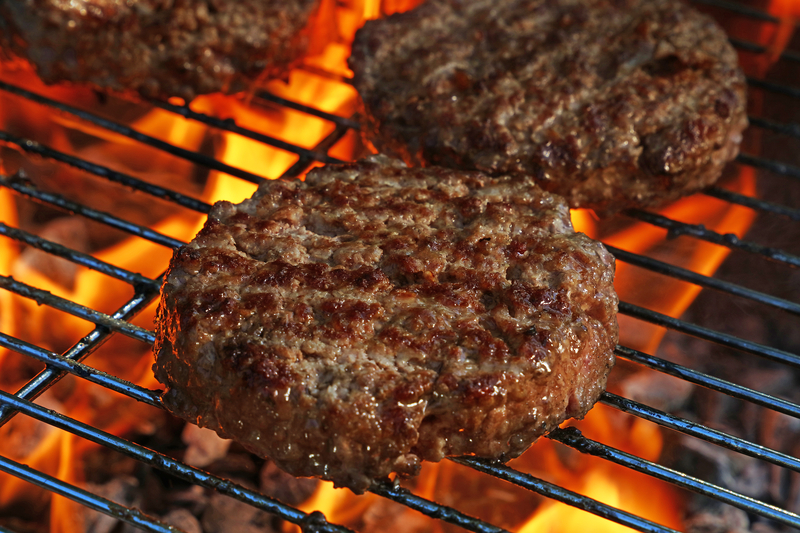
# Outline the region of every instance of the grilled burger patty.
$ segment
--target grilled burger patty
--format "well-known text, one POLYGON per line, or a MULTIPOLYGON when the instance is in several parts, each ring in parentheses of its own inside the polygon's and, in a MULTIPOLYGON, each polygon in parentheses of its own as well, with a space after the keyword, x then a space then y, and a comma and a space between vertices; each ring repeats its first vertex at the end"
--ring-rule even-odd
POLYGON ((100 87, 123 91, 133 90, 149 97, 179 96, 188 99, 200 94, 222 91, 231 92, 241 90, 258 77, 278 77, 285 74, 288 67, 305 50, 306 40, 302 32, 315 5, 316 0, 186 0, 179 2, 163 0, 135 0, 119 1, 97 0, 0 0, 0 42, 14 53, 29 60, 46 83, 63 81, 91 83, 100 87))
POLYGON ((377 150, 401 157, 408 163, 534 176, 541 187, 566 197, 571 206, 613 211, 632 206, 657 206, 714 183, 726 162, 736 156, 746 120, 745 78, 737 65, 737 56, 720 26, 678 0, 429 0, 415 10, 369 22, 356 34, 350 65, 367 114, 366 135, 377 150))
POLYGON ((572 229, 566 202, 529 181, 433 167, 412 169, 395 160, 379 157, 361 162, 311 171, 305 182, 270 181, 242 204, 216 203, 202 232, 173 256, 158 312, 155 375, 166 387, 163 402, 174 414, 236 440, 255 453, 272 458, 282 469, 299 476, 318 476, 359 492, 392 472, 415 474, 422 460, 438 461, 449 455, 473 454, 506 460, 521 454, 534 440, 569 417, 583 417, 604 388, 617 338, 617 297, 613 289, 614 260, 601 244, 572 229))

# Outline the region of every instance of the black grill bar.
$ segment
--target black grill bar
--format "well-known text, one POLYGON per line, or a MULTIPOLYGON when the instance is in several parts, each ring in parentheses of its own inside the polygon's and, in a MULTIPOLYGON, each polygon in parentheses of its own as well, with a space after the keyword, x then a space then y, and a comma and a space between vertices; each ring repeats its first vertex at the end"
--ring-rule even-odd
MULTIPOLYGON (((734 47, 750 52, 758 53, 758 54, 767 52, 767 47, 752 42, 730 37, 729 40, 734 47)), ((778 59, 791 61, 800 62, 800 54, 790 51, 783 51, 778 59)))
POLYGON ((113 265, 95 258, 91 255, 76 251, 52 241, 47 240, 20 229, 13 228, 0 221, 0 235, 11 238, 48 253, 68 260, 74 263, 102 273, 131 285, 135 288, 147 288, 151 290, 157 290, 161 287, 157 281, 113 265))
POLYGON ((515 470, 499 462, 473 457, 458 457, 451 460, 479 471, 504 480, 542 495, 591 513, 642 532, 661 533, 676 533, 673 529, 665 527, 628 512, 617 509, 549 482, 515 470))
POLYGON ((279 106, 288 108, 329 121, 339 126, 351 129, 359 130, 361 126, 358 121, 322 111, 318 109, 301 104, 284 98, 265 91, 260 91, 255 94, 259 99, 276 104, 279 106))
POLYGON ((737 157, 736 161, 756 168, 767 170, 782 175, 800 179, 800 168, 781 162, 747 154, 741 153, 737 157))
POLYGON ((706 228, 702 225, 690 224, 673 220, 659 214, 635 209, 624 211, 625 215, 640 221, 664 228, 668 231, 668 238, 672 238, 685 235, 732 249, 745 251, 778 262, 784 263, 795 268, 800 268, 800 257, 788 253, 774 248, 766 247, 747 241, 741 240, 734 234, 720 234, 706 228))
MULTIPOLYGON (((306 172, 310 165, 312 165, 315 161, 309 158, 301 157, 281 175, 281 178, 295 178, 306 172)), ((337 125, 334 130, 328 135, 318 144, 317 149, 323 149, 328 150, 346 134, 349 128, 345 126, 337 125)))
POLYGON ((583 453, 599 457, 662 480, 670 482, 689 490, 715 499, 742 509, 796 528, 800 528, 800 516, 776 507, 676 471, 642 459, 617 449, 584 437, 577 428, 571 427, 557 429, 548 434, 549 438, 571 447, 583 453))
POLYGON ((207 214, 211 209, 209 204, 182 194, 138 179, 126 174, 87 161, 53 149, 31 140, 22 138, 0 130, 0 142, 4 142, 17 147, 28 153, 61 162, 86 172, 126 186, 131 188, 160 198, 169 200, 179 205, 198 212, 207 214))
POLYGON ((765 90, 773 93, 780 94, 794 98, 800 98, 800 88, 760 79, 749 77, 747 79, 749 87, 765 90))
POLYGON ((73 115, 81 119, 111 131, 199 165, 212 169, 258 184, 266 180, 265 178, 241 169, 233 167, 206 155, 183 148, 142 133, 129 127, 103 118, 99 116, 60 102, 42 96, 13 85, 0 81, 0 89, 33 101, 73 115))
POLYGON ((619 302, 619 312, 670 329, 721 345, 766 358, 778 362, 800 368, 800 356, 788 352, 719 332, 678 319, 625 302, 619 302))
POLYGON ((93 368, 89 366, 2 333, 0 333, 0 345, 37 360, 63 373, 68 373, 127 396, 140 402, 156 407, 163 407, 159 391, 152 391, 93 368))
POLYGON ((187 105, 175 105, 165 101, 152 101, 155 106, 179 115, 187 119, 191 119, 214 127, 221 130, 230 132, 289 152, 298 154, 301 158, 310 159, 330 164, 337 164, 345 162, 332 157, 323 151, 310 151, 274 137, 245 128, 237 125, 234 119, 221 119, 207 114, 194 111, 187 105))
POLYGON ((627 347, 617 346, 615 352, 617 356, 643 365, 658 371, 730 396, 800 419, 800 407, 796 404, 780 398, 759 392, 743 386, 734 384, 689 368, 627 347))
MULTIPOLYGON (((70 360, 81 361, 98 349, 112 334, 112 330, 104 326, 96 326, 90 333, 81 339, 65 352, 63 357, 70 360)), ((65 372, 52 369, 47 367, 16 392, 16 397, 27 400, 33 400, 65 376, 65 372)), ((116 320, 127 320, 136 315, 149 305, 158 294, 157 292, 137 292, 134 297, 118 309, 111 317, 116 320)), ((0 427, 15 415, 15 411, 8 409, 4 406, 0 406, 0 427)))
MULTIPOLYGON (((302 525, 309 515, 275 500, 243 487, 235 483, 215 477, 199 469, 186 465, 167 456, 140 446, 58 413, 4 392, 0 390, 0 402, 14 410, 58 428, 69 432, 118 452, 129 456, 164 472, 194 484, 215 490, 220 493, 234 498, 276 515, 294 524, 302 525)), ((327 524, 319 531, 342 532, 352 531, 341 526, 327 524)))
POLYGON ((606 244, 605 246, 617 259, 633 265, 677 279, 693 283, 697 285, 765 304, 800 316, 800 304, 747 288, 740 285, 699 274, 690 270, 644 256, 632 253, 606 244))
POLYGON ((800 125, 793 123, 782 123, 760 117, 756 117, 750 116, 749 119, 750 125, 782 134, 783 135, 800 138, 800 125))
POLYGON ((769 462, 782 467, 800 472, 800 460, 788 455, 747 441, 676 416, 665 413, 661 411, 605 391, 601 397, 602 402, 617 409, 677 431, 683 434, 689 435, 737 452, 746 455, 769 462))
POLYGON ((701 193, 710 196, 732 203, 738 204, 766 214, 772 214, 788 218, 794 221, 800 221, 800 209, 793 208, 746 196, 727 190, 716 187, 712 187, 703 191, 701 193))
POLYGON ((121 520, 144 530, 159 533, 187 533, 182 530, 165 524, 147 515, 136 509, 129 508, 115 503, 102 497, 21 464, 4 457, 0 455, 0 470, 19 478, 39 486, 47 486, 52 492, 71 499, 92 509, 121 520))
POLYGON ((28 181, 14 177, 10 178, 0 175, 0 186, 4 186, 30 199, 46 205, 58 208, 69 213, 81 216, 119 230, 131 235, 171 248, 179 247, 185 243, 141 225, 132 223, 108 213, 93 209, 71 201, 57 194, 41 190, 28 181))
POLYGON ((24 297, 31 299, 42 305, 47 305, 98 325, 103 326, 137 340, 151 344, 155 341, 154 333, 134 325, 124 320, 120 320, 67 299, 54 295, 48 291, 42 290, 17 281, 10 277, 0 275, 0 287, 24 297))
POLYGON ((746 17, 764 21, 776 23, 780 21, 780 19, 762 11, 742 4, 725 0, 692 0, 694 3, 707 5, 720 8, 740 14, 746 17))

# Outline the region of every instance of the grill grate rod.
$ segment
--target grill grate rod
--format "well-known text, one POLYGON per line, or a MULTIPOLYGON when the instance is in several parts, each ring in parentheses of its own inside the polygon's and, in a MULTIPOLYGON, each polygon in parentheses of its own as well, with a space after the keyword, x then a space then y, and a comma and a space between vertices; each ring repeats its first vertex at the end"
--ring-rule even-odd
MULTIPOLYGON (((292 507, 248 489, 230 481, 218 478, 203 471, 177 461, 166 455, 153 451, 120 438, 36 404, 16 397, 0 390, 0 403, 28 416, 101 445, 112 450, 122 453, 162 471, 191 483, 215 490, 220 493, 234 498, 276 515, 294 524, 302 525, 309 515, 292 507)), ((351 532, 348 528, 332 524, 328 524, 319 530, 334 532, 351 532)), ((42 488, 49 488, 44 483, 42 488)))
POLYGON ((123 320, 116 319, 109 315, 95 310, 72 301, 55 295, 49 292, 15 280, 11 277, 0 275, 0 287, 24 297, 35 301, 40 305, 46 305, 74 316, 123 334, 133 339, 152 344, 156 338, 152 332, 123 320))
POLYGON ((741 4, 724 0, 692 0, 694 3, 717 7, 727 10, 752 18, 764 21, 776 23, 780 22, 780 19, 760 10, 741 4))
POLYGON ((794 268, 800 268, 800 257, 788 253, 778 249, 763 246, 747 241, 739 239, 735 234, 720 234, 706 228, 702 225, 690 224, 670 219, 660 214, 635 209, 623 211, 625 215, 637 220, 661 227, 668 231, 668 238, 672 238, 685 235, 735 250, 740 250, 755 254, 779 263, 783 263, 794 268))
POLYGON ((764 118, 749 116, 750 125, 782 134, 791 137, 800 138, 800 125, 796 123, 786 123, 778 122, 764 118))
POLYGON ((750 87, 765 90, 772 93, 781 94, 796 99, 800 98, 800 88, 786 85, 774 82, 751 77, 747 77, 747 82, 750 87))
POLYGON ((221 130, 230 132, 289 152, 298 154, 301 158, 308 158, 329 164, 339 164, 345 161, 329 156, 326 152, 321 152, 317 147, 314 151, 304 149, 295 145, 271 136, 246 128, 237 125, 234 119, 222 119, 203 113, 194 111, 187 105, 176 105, 165 101, 155 100, 150 100, 146 102, 165 110, 181 116, 187 119, 194 120, 221 130))
POLYGON ((605 244, 606 249, 618 260, 676 279, 744 298, 771 306, 793 314, 800 315, 800 304, 747 288, 740 285, 703 275, 690 270, 641 255, 633 253, 605 244))
POLYGON ((800 406, 792 402, 738 385, 669 361, 626 347, 617 345, 615 352, 618 357, 641 364, 655 370, 727 395, 800 419, 800 406))
POLYGON ((657 325, 683 333, 724 346, 763 357, 775 361, 800 368, 800 356, 789 352, 743 339, 675 318, 625 302, 619 302, 619 312, 648 322, 657 325))
POLYGON ((95 164, 71 155, 58 151, 34 141, 15 136, 0 130, 0 141, 13 145, 28 153, 63 163, 86 172, 126 186, 132 189, 158 197, 195 211, 207 214, 210 210, 210 204, 136 178, 100 165, 95 164))
MULTIPOLYGON (((729 38, 730 43, 736 48, 755 53, 760 54, 767 52, 767 47, 756 43, 735 38, 729 38)), ((779 57, 779 59, 792 61, 796 62, 800 62, 800 55, 795 52, 784 50, 779 57)))
POLYGON ((95 258, 91 255, 80 252, 49 240, 47 240, 23 230, 11 227, 0 221, 0 235, 11 238, 52 255, 66 259, 75 264, 86 267, 124 282, 136 288, 146 288, 150 290, 159 290, 160 284, 155 280, 150 279, 140 274, 132 272, 95 258))
POLYGON ((123 506, 71 484, 65 482, 24 465, 0 456, 0 470, 9 474, 38 486, 46 486, 48 490, 82 504, 87 507, 123 521, 147 531, 158 533, 187 533, 182 530, 165 524, 150 516, 136 509, 123 506))
POLYGON ((728 190, 716 187, 712 187, 701 192, 706 195, 710 196, 732 203, 744 206, 766 214, 772 214, 788 218, 793 221, 800 221, 800 209, 794 208, 755 198, 742 195, 728 190))
POLYGON ((21 354, 28 356, 62 372, 68 373, 129 397, 137 401, 156 407, 164 408, 160 397, 161 391, 153 391, 101 371, 77 361, 65 357, 8 335, 0 333, 0 346, 13 350, 21 354))
POLYGON ((457 457, 450 460, 486 474, 503 479, 516 485, 545 496, 615 522, 643 532, 658 533, 677 533, 673 529, 660 525, 634 514, 621 510, 574 492, 552 483, 515 470, 501 463, 473 457, 457 457))
POLYGON ((244 170, 226 164, 218 160, 200 153, 177 146, 140 132, 129 127, 112 121, 55 100, 50 99, 33 92, 0 81, 0 89, 35 102, 75 116, 100 127, 186 160, 257 184, 263 182, 265 178, 244 170))
POLYGON ((144 239, 169 248, 178 248, 185 243, 144 226, 132 223, 108 213, 93 209, 67 199, 57 194, 42 190, 25 180, 0 175, 0 187, 4 186, 32 200, 45 205, 54 207, 71 214, 78 215, 124 232, 130 235, 144 239))
POLYGON ((800 515, 795 514, 724 488, 645 460, 614 448, 584 437, 577 428, 571 427, 563 429, 558 428, 546 436, 583 453, 602 458, 655 478, 670 482, 681 487, 717 500, 796 528, 800 528, 800 515))
MULTIPOLYGON (((26 415, 131 457, 194 484, 210 488, 271 513, 275 514, 290 522, 301 525, 309 515, 271 498, 266 497, 255 491, 251 491, 231 482, 214 476, 166 456, 105 432, 94 427, 4 392, 0 390, 0 402, 26 415)), ((465 528, 480 533, 497 533, 506 531, 481 520, 470 517, 456 510, 425 499, 402 490, 393 490, 378 486, 373 492, 389 497, 407 506, 434 518, 441 518, 465 528)), ((351 531, 341 526, 326 523, 320 530, 337 532, 351 531)), ((46 489, 47 485, 39 485, 46 489)))
POLYGON ((800 179, 800 168, 781 162, 760 157, 751 155, 751 154, 740 153, 736 159, 737 162, 757 168, 767 170, 782 175, 800 179))
MULTIPOLYGON (((87 357, 103 344, 111 335, 114 331, 103 326, 96 326, 92 331, 81 339, 65 352, 63 357, 72 360, 81 361, 87 357)), ((33 400, 61 379, 66 374, 47 367, 34 377, 19 390, 15 393, 16 397, 27 400, 33 400)), ((158 294, 158 292, 137 292, 133 297, 116 311, 111 317, 117 320, 126 320, 136 315, 149 305, 158 294)), ((0 406, 0 427, 17 413, 4 406, 0 406)))

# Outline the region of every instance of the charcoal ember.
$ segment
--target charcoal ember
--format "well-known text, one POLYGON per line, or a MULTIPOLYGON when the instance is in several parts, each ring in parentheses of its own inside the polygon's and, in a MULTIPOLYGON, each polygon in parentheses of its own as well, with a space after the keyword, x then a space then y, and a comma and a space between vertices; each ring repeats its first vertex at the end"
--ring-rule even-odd
POLYGON ((197 485, 193 485, 184 490, 174 491, 168 491, 166 495, 167 506, 177 507, 185 509, 192 513, 193 515, 200 516, 208 506, 210 499, 210 495, 206 489, 197 485))
POLYGON ((622 393, 624 397, 663 411, 673 411, 680 408, 687 402, 695 387, 692 383, 663 374, 645 370, 628 377, 622 384, 622 393))
MULTIPOLYGON (((127 507, 138 506, 141 499, 139 482, 136 478, 129 476, 115 478, 106 483, 99 485, 87 483, 85 487, 87 491, 127 507)), ((108 515, 93 511, 87 511, 85 529, 86 533, 109 533, 117 527, 120 521, 118 518, 108 515)))
MULTIPOLYGON (((68 289, 73 289, 79 265, 68 260, 31 247, 23 251, 15 265, 13 273, 17 274, 32 269, 44 275, 49 279, 68 289)), ((49 240, 79 252, 89 252, 89 246, 87 225, 83 219, 75 217, 62 217, 48 222, 37 234, 44 239, 49 240)))
POLYGON ((192 424, 187 424, 182 431, 182 440, 187 446, 183 459, 187 464, 198 467, 204 467, 219 459, 225 457, 232 441, 220 438, 215 432, 207 429, 201 428, 192 424))
MULTIPOLYGON (((211 495, 208 506, 202 514, 201 523, 204 533, 226 533, 230 532, 243 533, 278 533, 272 524, 273 519, 271 515, 248 504, 216 492, 211 495)), ((234 479, 235 482, 248 488, 252 488, 248 483, 234 479)))
POLYGON ((178 528, 186 533, 203 533, 200 523, 196 517, 192 513, 185 509, 176 509, 171 511, 162 517, 162 521, 167 524, 178 528))
POLYGON ((746 513, 740 509, 725 505, 712 512, 705 512, 699 513, 685 523, 686 533, 751 533, 750 523, 746 513))
POLYGON ((259 479, 259 486, 262 493, 279 500, 284 503, 291 505, 297 505, 305 501, 313 494, 317 487, 318 481, 313 478, 299 478, 286 473, 277 467, 273 462, 268 460, 264 464, 260 472, 259 479))

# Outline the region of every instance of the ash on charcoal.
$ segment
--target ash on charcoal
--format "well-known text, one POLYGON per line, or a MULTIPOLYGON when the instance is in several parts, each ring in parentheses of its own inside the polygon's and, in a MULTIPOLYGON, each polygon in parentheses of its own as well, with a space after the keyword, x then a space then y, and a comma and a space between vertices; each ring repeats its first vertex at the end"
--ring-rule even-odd
MULTIPOLYGON (((208 507, 203 511, 201 522, 204 533, 225 533, 229 532, 246 533, 279 533, 279 528, 274 528, 274 516, 255 508, 248 504, 215 492, 211 496, 208 507)), ((234 481, 249 488, 255 488, 241 480, 234 481)))
POLYGON ((266 495, 277 499, 289 505, 297 505, 308 499, 315 491, 319 483, 317 479, 313 478, 298 478, 286 473, 277 467, 273 462, 268 460, 264 464, 259 473, 259 487, 262 493, 266 495))
MULTIPOLYGON (((92 493, 127 507, 138 507, 140 503, 140 493, 138 480, 132 477, 126 476, 113 479, 107 483, 100 485, 88 483, 85 488, 92 493)), ((85 533, 111 533, 119 524, 120 520, 112 516, 86 509, 85 533)))

